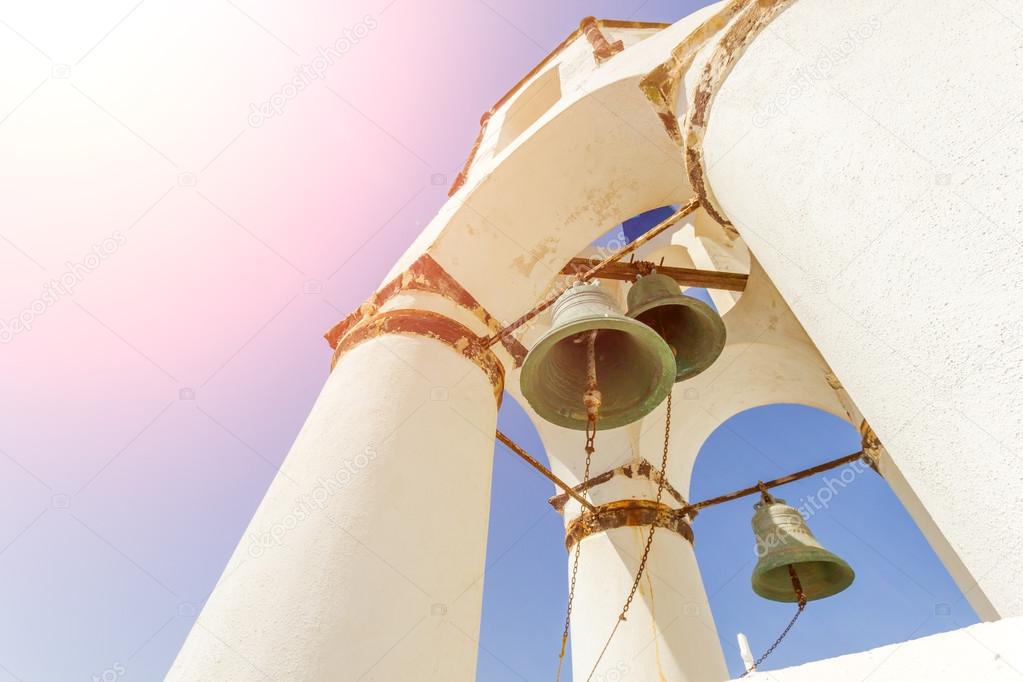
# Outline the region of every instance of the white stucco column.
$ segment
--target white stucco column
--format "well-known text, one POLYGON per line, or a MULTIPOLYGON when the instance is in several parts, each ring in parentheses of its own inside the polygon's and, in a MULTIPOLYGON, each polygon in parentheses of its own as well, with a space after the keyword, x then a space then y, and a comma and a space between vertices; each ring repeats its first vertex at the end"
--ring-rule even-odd
POLYGON ((411 330, 423 320, 421 311, 397 311, 413 324, 383 326, 342 353, 300 434, 190 634, 167 680, 235 682, 267 678, 278 680, 404 680, 469 681, 475 678, 497 401, 491 375, 439 336, 431 325, 458 329, 439 315, 426 318, 427 329, 411 330))
MULTIPOLYGON (((1017 67, 1023 53, 1019 8, 954 3, 800 0, 789 3, 748 46, 711 100, 706 97, 705 178, 722 214, 733 223, 885 446, 901 477, 892 484, 919 521, 926 515, 947 541, 933 546, 983 618, 1023 614, 1023 527, 1017 522, 1023 494, 1020 385, 1023 374, 1023 307, 1020 302, 1023 261, 1018 233, 1023 201, 1019 181, 1023 126, 1017 113, 1023 90, 1017 67)), ((719 66, 740 41, 724 39, 708 62, 719 66)))
MULTIPOLYGON (((647 566, 630 610, 592 676, 594 682, 613 682, 627 679, 681 682, 711 682, 727 679, 727 671, 691 541, 676 530, 658 526, 647 566)), ((590 531, 582 540, 572 619, 571 662, 574 680, 586 680, 617 620, 636 575, 650 525, 621 525, 610 516, 602 516, 609 528, 590 531)), ((637 457, 640 423, 631 426, 598 433, 591 475, 599 480, 585 494, 595 506, 629 507, 636 501, 655 501, 660 451, 637 457), (614 472, 608 480, 603 480, 608 472, 614 472)), ((579 481, 584 460, 582 432, 567 430, 544 423, 538 425, 554 470, 570 481, 579 481)), ((582 513, 581 505, 568 498, 562 510, 569 530, 582 513)), ((662 503, 675 509, 681 506, 673 489, 663 492, 662 503)), ((567 567, 572 570, 574 546, 567 552, 567 567)))

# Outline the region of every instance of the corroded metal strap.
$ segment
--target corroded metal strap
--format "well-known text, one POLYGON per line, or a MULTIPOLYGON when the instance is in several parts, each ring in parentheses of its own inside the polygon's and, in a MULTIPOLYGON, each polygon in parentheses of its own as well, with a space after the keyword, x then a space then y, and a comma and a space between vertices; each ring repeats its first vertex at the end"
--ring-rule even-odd
POLYGON ((595 512, 585 512, 569 523, 566 533, 565 545, 567 550, 571 550, 581 540, 591 535, 626 526, 648 526, 652 525, 672 531, 693 543, 694 539, 693 532, 685 512, 651 500, 640 500, 622 500, 598 506, 595 512))
MULTIPOLYGON (((328 331, 324 336, 333 349, 339 340, 351 330, 375 314, 389 301, 401 293, 415 291, 436 294, 466 310, 483 323, 492 331, 500 330, 501 325, 465 288, 428 253, 424 253, 403 272, 386 283, 355 311, 328 331)), ((512 357, 516 366, 521 366, 527 351, 514 337, 508 336, 501 339, 502 344, 512 357)))
POLYGON ((504 386, 504 368, 494 352, 482 344, 482 340, 467 327, 452 319, 432 311, 408 309, 398 309, 375 314, 348 331, 337 343, 331 365, 332 369, 343 354, 359 344, 374 338, 392 334, 421 336, 433 339, 449 346, 455 351, 465 356, 480 368, 488 378, 493 388, 495 397, 500 407, 504 386))
MULTIPOLYGON (((609 481, 616 476, 623 476, 627 478, 643 478, 660 484, 660 473, 648 460, 642 459, 635 462, 629 463, 590 478, 585 482, 574 487, 573 490, 577 495, 609 481)), ((548 499, 548 503, 557 511, 562 512, 569 498, 568 494, 562 493, 548 499)), ((675 501, 683 506, 687 505, 687 500, 666 480, 664 486, 664 491, 673 497, 675 501)))

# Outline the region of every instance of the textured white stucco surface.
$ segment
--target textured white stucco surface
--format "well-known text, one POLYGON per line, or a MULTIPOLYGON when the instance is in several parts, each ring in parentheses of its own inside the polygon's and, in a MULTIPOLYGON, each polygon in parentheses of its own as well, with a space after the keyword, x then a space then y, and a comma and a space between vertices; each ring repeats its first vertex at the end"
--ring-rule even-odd
POLYGON ((962 629, 890 645, 859 653, 833 658, 775 671, 758 672, 744 679, 762 682, 819 682, 823 680, 858 682, 868 679, 872 682, 907 682, 939 680, 943 682, 985 682, 1018 681, 1023 674, 1023 618, 1010 618, 991 623, 981 623, 962 629))
POLYGON ((713 105, 705 144, 711 185, 722 206, 883 442, 907 482, 971 574, 957 577, 964 592, 979 590, 1002 616, 1023 614, 1023 524, 1018 523, 1023 497, 1021 383, 1023 379, 1023 261, 1018 226, 1023 213, 1023 191, 1017 181, 1023 168, 1022 78, 1023 33, 999 12, 1020 13, 1005 3, 866 0, 854 3, 798 0, 767 27, 741 58, 713 105))
POLYGON ((429 338, 391 335, 367 341, 342 356, 177 659, 167 680, 240 682, 267 677, 278 680, 472 680, 475 675, 484 568, 496 404, 490 382, 476 366, 449 347, 429 338))

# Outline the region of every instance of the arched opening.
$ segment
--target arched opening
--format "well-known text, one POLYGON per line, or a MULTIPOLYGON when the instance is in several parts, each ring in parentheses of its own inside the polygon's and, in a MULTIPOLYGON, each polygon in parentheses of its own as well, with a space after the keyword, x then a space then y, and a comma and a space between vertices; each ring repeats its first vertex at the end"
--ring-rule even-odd
MULTIPOLYGON (((760 669, 770 670, 860 651, 975 624, 978 618, 925 538, 884 479, 867 466, 856 462, 774 489, 772 493, 800 511, 822 545, 847 561, 857 574, 850 588, 830 598, 810 602, 797 624, 760 669)), ((848 422, 815 408, 790 404, 773 404, 746 410, 728 419, 703 443, 694 466, 689 499, 699 501, 806 468, 860 449, 860 435, 848 422)), ((796 606, 764 600, 751 590, 750 577, 757 560, 750 523, 757 497, 748 497, 704 509, 694 522, 697 558, 730 674, 737 677, 745 670, 735 638, 740 631, 748 637, 754 658, 763 653, 775 640, 794 613, 796 606)))

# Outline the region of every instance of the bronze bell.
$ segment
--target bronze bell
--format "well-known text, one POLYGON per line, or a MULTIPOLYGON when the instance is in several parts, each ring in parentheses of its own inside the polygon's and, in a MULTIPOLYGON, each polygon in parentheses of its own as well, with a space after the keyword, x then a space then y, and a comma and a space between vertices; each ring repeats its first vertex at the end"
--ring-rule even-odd
POLYGON ((520 377, 521 391, 534 410, 547 421, 570 429, 585 430, 588 424, 584 395, 588 388, 586 331, 597 330, 595 345, 596 375, 601 399, 596 429, 609 429, 635 422, 651 412, 667 397, 675 377, 675 360, 669 347, 653 329, 622 314, 609 294, 596 283, 576 283, 559 297, 552 309, 552 327, 536 343, 525 358, 520 377))
POLYGON ((682 294, 679 284, 670 276, 655 273, 639 277, 628 293, 628 317, 639 320, 657 331, 673 350, 676 361, 675 382, 694 377, 709 367, 718 357, 724 348, 726 332, 722 319, 709 305, 695 298, 682 294))
POLYGON ((831 596, 847 588, 853 581, 855 576, 852 569, 845 561, 822 547, 810 531, 801 514, 782 500, 771 498, 756 504, 752 522, 759 560, 752 574, 752 588, 760 597, 781 602, 798 602, 788 567, 793 567, 807 601, 831 596))

